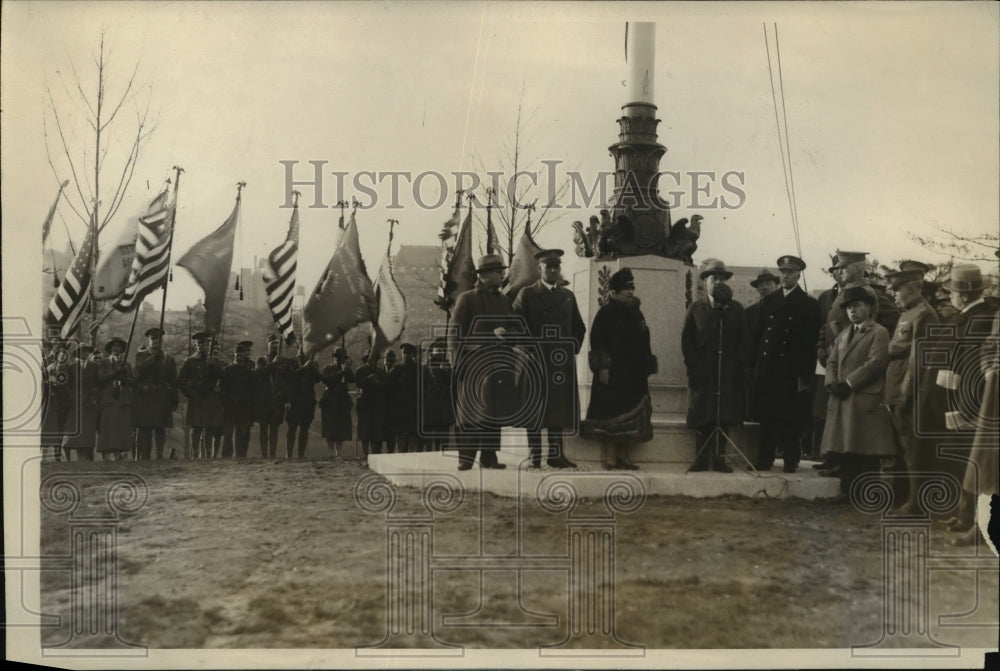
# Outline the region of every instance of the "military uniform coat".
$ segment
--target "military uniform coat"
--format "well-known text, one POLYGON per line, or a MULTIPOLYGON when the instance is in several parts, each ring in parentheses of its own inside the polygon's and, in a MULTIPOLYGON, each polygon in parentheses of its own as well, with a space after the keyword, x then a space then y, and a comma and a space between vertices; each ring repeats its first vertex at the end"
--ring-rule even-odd
POLYGON ((306 360, 303 365, 291 371, 288 375, 287 399, 289 404, 286 420, 289 425, 307 425, 312 422, 315 416, 316 399, 315 390, 315 384, 321 380, 320 372, 315 362, 306 360))
POLYGON ((200 428, 211 427, 221 427, 223 423, 222 403, 218 387, 222 377, 224 368, 218 361, 212 358, 195 355, 185 361, 178 376, 178 387, 187 400, 185 419, 187 426, 200 428))
POLYGON ((749 341, 745 315, 742 307, 736 300, 730 301, 726 309, 713 308, 708 299, 698 299, 689 307, 682 330, 681 346, 688 377, 689 399, 686 424, 693 429, 716 424, 731 425, 742 422, 745 404, 744 394, 745 384, 744 376, 748 361, 749 341), (721 378, 719 372, 720 318, 722 322, 721 347, 722 351, 721 378), (717 414, 717 390, 721 392, 718 398, 718 419, 717 414))
POLYGON ((564 287, 550 288, 540 280, 520 290, 513 304, 513 311, 524 317, 529 333, 537 342, 537 349, 527 349, 535 359, 533 367, 523 369, 519 378, 519 391, 522 398, 527 398, 532 392, 531 384, 537 385, 533 391, 544 400, 544 412, 540 419, 542 427, 577 429, 579 422, 579 395, 577 386, 575 356, 580 351, 586 331, 574 294, 564 287), (524 373, 529 370, 541 372, 543 380, 533 380, 524 373), (555 335, 549 332, 557 328, 555 335))
POLYGON ((379 442, 385 439, 386 427, 386 408, 385 371, 364 363, 357 370, 355 376, 356 384, 360 392, 357 402, 358 432, 358 439, 362 441, 372 441, 379 442))
POLYGON ((349 368, 345 369, 338 364, 332 363, 324 366, 320 373, 322 381, 326 387, 318 403, 321 415, 321 431, 323 439, 338 441, 350 441, 353 435, 352 418, 352 410, 353 404, 349 391, 349 385, 354 379, 353 373, 349 368))
POLYGON ((407 363, 400 363, 391 370, 387 377, 387 401, 388 425, 391 431, 398 434, 416 434, 418 426, 419 401, 418 388, 418 365, 414 360, 407 363))
POLYGON ((98 452, 123 452, 131 450, 133 443, 133 429, 131 425, 132 399, 132 369, 128 362, 120 359, 113 362, 109 357, 102 360, 98 367, 98 376, 100 407, 99 434, 97 448, 98 452))
POLYGON ((96 444, 96 436, 98 427, 99 409, 98 362, 93 360, 78 360, 72 364, 78 384, 72 387, 72 397, 67 418, 67 427, 71 429, 68 433, 64 448, 94 448, 96 444))
POLYGON ((136 381, 132 420, 133 426, 141 428, 168 428, 173 426, 172 412, 177 407, 179 400, 177 384, 177 370, 174 358, 165 354, 161 349, 152 354, 144 347, 137 351, 135 369, 136 381))
POLYGON ((451 367, 447 361, 440 361, 432 360, 422 368, 421 389, 422 396, 420 406, 422 414, 423 427, 440 431, 446 429, 454 423, 452 392, 451 367))
POLYGON ((649 392, 648 377, 651 373, 653 358, 650 343, 650 333, 641 309, 639 298, 627 304, 610 297, 607 303, 598 310, 591 327, 589 360, 593 375, 591 394, 586 416, 588 420, 610 419, 634 410, 649 392), (601 368, 609 368, 609 381, 607 385, 601 383, 598 373, 601 368))
POLYGON ((253 421, 254 372, 248 365, 241 363, 232 363, 225 368, 222 376, 220 394, 223 405, 223 416, 225 425, 233 425, 239 427, 249 427, 253 421))
POLYGON ((756 419, 790 419, 800 412, 798 384, 810 385, 815 375, 816 355, 814 343, 820 327, 820 310, 818 302, 797 286, 786 295, 781 288, 764 297, 761 302, 761 317, 757 332, 753 334, 754 374, 752 412, 756 419))
POLYGON ((963 490, 975 494, 1000 494, 998 487, 998 453, 1000 449, 996 428, 1000 419, 1000 352, 1000 313, 994 316, 990 334, 984 341, 980 350, 980 367, 984 380, 984 390, 979 418, 979 427, 974 437, 969 463, 963 480, 963 490))
POLYGON ((896 452, 895 440, 889 414, 884 404, 885 373, 888 363, 888 351, 889 335, 886 329, 869 318, 861 324, 860 332, 848 341, 852 330, 848 324, 837 337, 829 353, 825 381, 827 387, 839 382, 848 382, 852 388, 851 394, 842 400, 830 395, 821 450, 824 452, 845 453, 873 456, 893 456, 896 452))
POLYGON ((510 364, 517 359, 510 344, 494 335, 494 329, 501 326, 507 330, 509 337, 524 337, 524 327, 520 320, 510 318, 513 314, 510 299, 505 295, 488 290, 481 282, 476 288, 462 293, 458 297, 452 311, 452 323, 458 329, 449 333, 449 350, 455 356, 454 379, 456 390, 456 422, 461 427, 491 427, 515 416, 521 405, 516 387, 515 367, 510 364))

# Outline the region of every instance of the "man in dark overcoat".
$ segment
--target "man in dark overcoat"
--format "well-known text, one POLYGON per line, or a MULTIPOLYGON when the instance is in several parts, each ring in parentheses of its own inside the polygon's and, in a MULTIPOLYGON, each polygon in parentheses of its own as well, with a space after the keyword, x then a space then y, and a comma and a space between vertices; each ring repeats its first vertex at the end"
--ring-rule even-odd
POLYGON ((210 433, 205 429, 223 425, 222 402, 219 393, 219 386, 223 372, 223 368, 216 359, 209 357, 212 334, 202 331, 191 336, 196 348, 195 353, 184 362, 178 376, 178 386, 182 394, 187 398, 186 423, 191 430, 190 441, 193 455, 197 457, 215 457, 210 433))
POLYGON ((315 416, 316 403, 315 386, 322 379, 316 359, 308 358, 300 348, 297 360, 299 366, 290 372, 288 379, 288 410, 286 416, 287 425, 286 456, 291 460, 296 443, 296 434, 298 435, 297 454, 299 459, 303 459, 307 448, 309 428, 315 416))
POLYGON ((421 435, 430 451, 443 451, 448 448, 450 427, 454 424, 454 414, 452 400, 452 370, 448 360, 447 343, 444 338, 439 338, 431 343, 428 359, 422 370, 420 408, 422 415, 421 435))
POLYGON ((743 307, 732 298, 732 292, 725 282, 733 275, 719 259, 706 259, 699 268, 699 276, 705 283, 705 296, 693 302, 687 312, 682 330, 682 351, 688 377, 689 399, 687 426, 697 430, 696 458, 691 471, 709 470, 710 460, 712 469, 721 472, 732 472, 725 460, 726 441, 714 430, 718 428, 724 430, 742 422, 745 407, 744 390, 749 340, 743 307))
POLYGON ((816 361, 814 340, 820 326, 819 303, 798 286, 799 279, 807 264, 801 259, 790 254, 778 258, 781 288, 763 299, 761 320, 753 337, 752 351, 756 352, 752 410, 760 425, 760 438, 756 468, 765 471, 772 467, 778 446, 783 452, 785 473, 796 473, 801 454, 801 427, 806 418, 808 394, 812 388, 816 361))
POLYGON ((452 311, 452 323, 456 328, 448 333, 449 351, 454 358, 454 382, 456 389, 456 413, 459 447, 459 470, 471 470, 478 450, 481 468, 500 469, 507 467, 496 458, 500 447, 500 423, 516 396, 513 374, 503 364, 511 359, 506 356, 504 338, 519 320, 507 319, 513 315, 511 301, 500 290, 506 267, 500 255, 488 254, 479 258, 476 268, 477 278, 476 286, 458 296, 452 311))
POLYGON ((357 412, 358 439, 361 444, 363 454, 362 459, 366 465, 369 454, 380 454, 385 432, 386 413, 385 371, 378 366, 378 359, 369 351, 364 354, 361 365, 355 373, 355 382, 359 392, 356 408, 357 412))
POLYGON ((397 388, 392 377, 392 372, 397 368, 397 356, 394 350, 390 349, 384 353, 382 361, 383 365, 380 371, 385 401, 383 416, 384 425, 382 430, 385 446, 385 454, 391 454, 397 451, 397 441, 396 430, 394 425, 397 388))
POLYGON ((223 406, 223 458, 234 456, 241 459, 247 457, 253 413, 254 373, 251 361, 251 353, 253 345, 252 341, 241 341, 236 346, 234 353, 234 361, 223 370, 220 394, 223 406))
POLYGON ((548 441, 547 465, 557 468, 572 468, 577 467, 563 453, 563 434, 565 429, 577 432, 580 414, 575 359, 581 348, 586 330, 573 292, 561 285, 561 258, 565 252, 559 249, 549 249, 538 252, 535 257, 539 265, 540 279, 519 292, 513 304, 514 312, 524 317, 530 334, 537 344, 535 370, 542 371, 544 383, 538 391, 544 410, 538 427, 528 427, 527 432, 532 468, 539 468, 541 461, 541 428, 546 428, 548 441))
MULTIPOLYGON (((759 297, 758 301, 745 307, 744 312, 746 316, 749 333, 751 337, 757 332, 761 321, 762 306, 763 298, 777 289, 780 278, 767 269, 762 269, 756 278, 749 283, 758 293, 759 297)), ((751 357, 750 366, 747 371, 746 377, 747 389, 747 416, 751 415, 752 387, 754 379, 753 365, 753 357, 751 357)))
POLYGON ((136 436, 138 458, 146 460, 151 458, 152 445, 155 438, 157 459, 162 459, 166 436, 166 429, 173 426, 172 414, 179 404, 179 394, 177 384, 177 367, 173 357, 164 353, 162 349, 163 330, 155 327, 144 332, 148 342, 137 351, 135 370, 136 380, 132 422, 137 429, 136 436))
POLYGON ((396 452, 403 453, 417 450, 418 400, 419 373, 416 360, 416 347, 410 343, 405 343, 400 346, 402 360, 387 373, 387 383, 389 400, 387 404, 388 416, 388 425, 394 438, 396 452))
POLYGON ((277 458, 278 430, 285 418, 288 383, 291 372, 299 365, 290 357, 284 356, 281 352, 282 343, 278 334, 270 334, 267 341, 267 353, 262 371, 255 371, 256 383, 254 402, 254 419, 258 424, 261 455, 266 458, 277 458))

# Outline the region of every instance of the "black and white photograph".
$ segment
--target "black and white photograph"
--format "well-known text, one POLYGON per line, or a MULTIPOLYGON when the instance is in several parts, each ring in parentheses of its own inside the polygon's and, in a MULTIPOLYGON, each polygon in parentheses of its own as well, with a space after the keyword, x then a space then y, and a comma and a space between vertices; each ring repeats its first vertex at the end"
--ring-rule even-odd
POLYGON ((0 134, 6 660, 62 668, 980 668, 996 664, 1000 629, 1000 466, 1000 8, 985 2, 592 2, 16 1, 0 6, 0 134))

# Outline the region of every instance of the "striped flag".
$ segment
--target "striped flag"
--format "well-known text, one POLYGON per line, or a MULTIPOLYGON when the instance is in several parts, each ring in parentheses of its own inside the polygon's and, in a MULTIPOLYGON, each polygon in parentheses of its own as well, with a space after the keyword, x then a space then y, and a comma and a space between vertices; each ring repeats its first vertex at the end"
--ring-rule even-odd
POLYGON ((476 281, 475 267, 472 255, 472 220, 471 209, 455 237, 452 233, 453 229, 452 220, 457 224, 458 210, 449 222, 447 222, 440 236, 443 242, 441 266, 441 281, 435 303, 444 310, 449 311, 460 293, 473 288, 476 281))
POLYGON ((92 276, 91 265, 95 239, 93 226, 88 226, 87 234, 74 260, 52 298, 45 314, 45 321, 50 333, 58 329, 60 337, 69 338, 76 332, 83 314, 89 304, 89 295, 92 276))
POLYGON ((164 286, 167 280, 172 236, 174 208, 168 201, 169 189, 164 189, 150 204, 146 215, 139 217, 135 242, 135 248, 130 272, 121 296, 114 304, 115 309, 122 312, 129 312, 137 308, 148 294, 164 286))
POLYGON ((267 302, 276 325, 284 336, 287 343, 291 344, 294 340, 294 332, 292 316, 292 303, 296 277, 299 230, 299 220, 297 202, 292 213, 286 240, 269 254, 263 273, 267 302))
MULTIPOLYGON (((388 249, 381 265, 374 284, 377 313, 377 317, 372 323, 372 354, 375 358, 386 347, 397 341, 401 336, 405 327, 407 317, 405 297, 394 277, 390 253, 388 249)), ((390 229, 389 246, 392 241, 392 230, 390 229)))

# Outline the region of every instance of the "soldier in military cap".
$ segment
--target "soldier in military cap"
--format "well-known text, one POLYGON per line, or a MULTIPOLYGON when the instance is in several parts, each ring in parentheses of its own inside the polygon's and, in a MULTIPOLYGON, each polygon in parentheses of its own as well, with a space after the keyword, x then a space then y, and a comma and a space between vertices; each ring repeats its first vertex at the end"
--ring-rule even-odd
POLYGON ((439 338, 431 343, 428 360, 423 369, 420 407, 422 414, 422 425, 430 451, 444 451, 448 448, 450 428, 454 423, 454 414, 452 402, 452 372, 447 353, 447 341, 443 338, 439 338))
POLYGON ((282 354, 282 339, 276 334, 271 334, 267 340, 267 352, 264 372, 256 373, 254 415, 259 427, 262 457, 273 458, 277 457, 278 431, 286 416, 290 382, 294 371, 300 364, 293 358, 282 354))
MULTIPOLYGON (((561 285, 561 258, 564 253, 562 249, 546 249, 534 254, 539 266, 540 279, 520 291, 513 303, 513 312, 524 317, 531 335, 538 343, 536 369, 542 371, 544 386, 540 391, 544 400, 544 414, 538 427, 528 427, 527 434, 532 468, 541 467, 541 428, 546 429, 548 446, 547 465, 556 468, 573 468, 577 466, 565 456, 563 449, 563 434, 565 429, 575 432, 579 426, 580 408, 576 379, 575 356, 579 353, 587 330, 581 315, 573 292, 561 285), (568 349, 568 340, 572 340, 572 350, 568 349)), ((524 386, 528 381, 526 376, 521 379, 522 395, 528 393, 524 386)))
POLYGON ((301 341, 297 359, 298 367, 291 371, 288 377, 288 409, 286 415, 287 426, 286 455, 289 460, 293 457, 293 450, 297 449, 298 459, 304 459, 308 443, 308 432, 314 418, 316 405, 315 386, 322 379, 316 360, 305 355, 301 348, 301 341))
POLYGON ((385 409, 383 415, 384 426, 383 433, 386 454, 397 452, 397 432, 393 420, 396 403, 397 388, 392 379, 392 373, 397 367, 397 356, 395 350, 389 349, 383 354, 381 371, 383 384, 383 391, 385 398, 385 409))
POLYGON ((931 397, 937 395, 928 369, 918 364, 916 341, 928 338, 930 326, 940 323, 937 314, 922 296, 923 269, 918 268, 902 269, 886 274, 898 306, 902 311, 894 333, 890 340, 885 386, 885 402, 890 411, 909 475, 909 495, 902 509, 907 514, 917 513, 917 497, 919 485, 915 471, 928 470, 935 447, 934 441, 921 440, 921 433, 915 426, 914 404, 931 402, 931 397))
POLYGON ((251 360, 251 353, 253 345, 252 341, 241 341, 236 346, 234 352, 234 362, 225 368, 222 375, 220 392, 223 406, 223 457, 227 458, 234 455, 238 458, 246 458, 248 450, 250 430, 253 418, 254 375, 251 360))
POLYGON ((403 343, 400 347, 402 361, 388 371, 386 380, 387 386, 387 423, 394 439, 396 452, 403 453, 418 450, 417 436, 419 404, 418 386, 419 380, 418 367, 416 361, 416 347, 410 343, 403 343))
POLYGON ((212 340, 212 333, 201 331, 192 336, 195 346, 195 353, 184 362, 178 376, 178 386, 182 394, 187 398, 186 423, 191 430, 190 441, 193 457, 208 457, 215 456, 213 441, 213 429, 223 425, 223 412, 220 394, 220 385, 223 374, 223 368, 217 360, 209 356, 212 340))
POLYGON ((164 353, 162 349, 163 330, 155 327, 144 332, 148 342, 139 348, 136 354, 136 377, 135 400, 133 407, 132 421, 137 430, 137 457, 146 460, 151 458, 153 443, 155 439, 157 459, 162 459, 166 436, 166 429, 173 426, 172 414, 179 404, 179 396, 177 384, 177 367, 173 357, 164 353))
POLYGON ((752 338, 755 360, 752 411, 760 426, 760 440, 756 468, 765 471, 772 467, 777 449, 782 449, 784 460, 783 469, 787 474, 796 472, 801 455, 801 430, 808 417, 816 360, 813 343, 820 326, 819 306, 817 301, 803 291, 799 285, 800 276, 806 265, 802 259, 792 255, 785 255, 776 260, 780 276, 780 289, 763 298, 761 302, 761 320, 752 338))
POLYGON ((385 433, 386 399, 385 388, 386 372, 378 366, 378 360, 370 350, 365 352, 361 364, 355 374, 356 385, 360 393, 357 402, 357 430, 363 453, 362 460, 366 465, 369 454, 380 454, 385 433))

